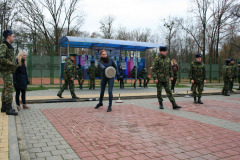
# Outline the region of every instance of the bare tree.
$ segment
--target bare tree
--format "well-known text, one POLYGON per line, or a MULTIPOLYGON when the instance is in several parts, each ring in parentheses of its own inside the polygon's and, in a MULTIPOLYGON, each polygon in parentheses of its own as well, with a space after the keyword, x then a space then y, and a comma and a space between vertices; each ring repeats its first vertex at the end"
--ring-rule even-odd
MULTIPOLYGON (((24 24, 26 28, 29 28, 34 35, 39 39, 41 43, 48 45, 50 44, 58 46, 61 37, 65 30, 66 27, 67 31, 67 35, 70 34, 70 30, 74 30, 82 25, 84 17, 82 14, 76 15, 78 4, 81 0, 71 0, 66 3, 66 0, 20 0, 21 10, 21 16, 19 17, 19 21, 24 24), (49 20, 43 15, 46 11, 50 13, 51 16, 49 20)), ((55 52, 58 52, 58 47, 55 47, 55 52)))
POLYGON ((110 14, 104 17, 100 20, 100 32, 104 35, 101 37, 108 39, 113 39, 114 37, 114 33, 113 24, 116 18, 114 15, 110 15, 110 14))
POLYGON ((224 29, 222 28, 230 23, 228 22, 231 17, 231 12, 233 9, 234 8, 234 4, 236 0, 218 0, 216 4, 216 10, 217 11, 213 12, 214 21, 216 21, 216 28, 217 32, 216 36, 216 52, 215 56, 217 60, 218 58, 219 46, 221 30, 224 29))
POLYGON ((205 60, 206 42, 206 32, 208 20, 211 18, 209 17, 207 17, 209 8, 212 2, 210 1, 212 0, 192 0, 192 4, 194 5, 190 12, 194 14, 194 16, 193 23, 195 18, 199 23, 198 24, 202 25, 197 28, 193 26, 197 24, 192 24, 190 29, 188 26, 184 26, 182 22, 181 24, 182 21, 179 21, 182 28, 183 29, 193 37, 196 42, 198 46, 201 50, 203 54, 203 61, 205 64, 205 60), (200 42, 199 40, 192 31, 191 27, 192 28, 196 28, 197 30, 201 32, 202 36, 200 42))
POLYGON ((1 0, 0 3, 0 18, 1 32, 0 39, 2 39, 2 36, 3 30, 10 29, 16 29, 14 28, 13 27, 13 23, 16 22, 18 12, 17 11, 17 6, 18 8, 17 4, 18 4, 16 0, 3 0, 3 1, 1 0))
POLYGON ((117 28, 116 39, 125 40, 129 40, 130 38, 130 34, 126 27, 119 26, 118 30, 117 28))
POLYGON ((169 49, 168 50, 169 54, 171 54, 171 44, 173 40, 173 39, 176 35, 178 28, 178 23, 174 22, 176 21, 174 17, 169 16, 167 20, 165 19, 161 20, 163 21, 163 27, 159 27, 161 28, 159 29, 161 33, 165 39, 166 40, 164 43, 165 45, 166 43, 169 49))

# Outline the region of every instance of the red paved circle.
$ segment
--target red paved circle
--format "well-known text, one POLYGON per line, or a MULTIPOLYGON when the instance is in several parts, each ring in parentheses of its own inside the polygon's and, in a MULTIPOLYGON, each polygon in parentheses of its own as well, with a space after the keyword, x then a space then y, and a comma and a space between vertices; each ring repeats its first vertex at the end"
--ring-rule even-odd
POLYGON ((134 105, 121 105, 117 106, 113 106, 113 111, 109 113, 106 112, 107 107, 105 106, 95 110, 94 107, 65 108, 61 109, 44 109, 42 111, 49 120, 58 131, 79 156, 82 159, 167 159, 192 159, 196 158, 201 159, 218 159, 222 158, 239 159, 240 153, 240 133, 222 128, 175 116, 157 111, 134 105))

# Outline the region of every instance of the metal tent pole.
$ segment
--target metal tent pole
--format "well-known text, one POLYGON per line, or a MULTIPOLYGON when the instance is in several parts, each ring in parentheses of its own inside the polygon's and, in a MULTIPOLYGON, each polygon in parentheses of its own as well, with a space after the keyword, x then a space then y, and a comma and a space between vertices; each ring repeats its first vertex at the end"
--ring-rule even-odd
POLYGON ((137 87, 136 88, 137 83, 136 85, 137 79, 137 48, 136 46, 135 55, 135 67, 136 65, 135 72, 135 90, 137 87))
MULTIPOLYGON (((61 44, 60 47, 60 77, 61 79, 61 73, 62 69, 61 66, 62 68, 61 62, 62 64, 61 51, 61 44)), ((62 81, 60 78, 60 89, 61 87, 62 81)))
MULTIPOLYGON (((68 57, 71 57, 69 56, 70 54, 70 50, 69 43, 69 39, 68 41, 68 57)), ((69 86, 68 84, 67 90, 69 90, 69 86)), ((73 81, 74 81, 74 80, 73 79, 73 81)))

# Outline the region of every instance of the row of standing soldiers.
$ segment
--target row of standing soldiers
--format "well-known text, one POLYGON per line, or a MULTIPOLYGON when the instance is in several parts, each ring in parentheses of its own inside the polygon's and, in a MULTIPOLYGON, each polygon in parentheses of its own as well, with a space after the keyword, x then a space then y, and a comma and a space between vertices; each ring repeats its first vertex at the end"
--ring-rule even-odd
MULTIPOLYGON (((90 84, 90 88, 88 89, 95 89, 95 78, 98 77, 101 79, 101 72, 100 67, 96 67, 94 64, 94 61, 91 61, 91 65, 92 66, 88 67, 87 73, 89 76, 90 84)), ((84 75, 82 71, 81 66, 79 63, 76 69, 76 73, 78 81, 80 88, 81 90, 82 88, 82 86, 84 82, 83 75, 84 75)))
MULTIPOLYGON (((69 57, 65 59, 64 76, 64 81, 65 81, 63 85, 60 89, 57 95, 58 97, 63 98, 62 95, 62 94, 67 86, 69 85, 69 87, 72 98, 76 99, 80 98, 76 96, 74 89, 74 81, 76 77, 77 79, 81 90, 84 82, 84 75, 80 64, 78 64, 76 68, 73 62, 74 61, 77 54, 71 53, 69 57)), ((92 60, 91 65, 88 69, 87 72, 89 76, 90 82, 90 88, 88 89, 95 89, 95 78, 97 75, 100 79, 101 77, 100 69, 96 67, 95 68, 94 61, 93 62, 92 60)))
POLYGON ((240 90, 240 62, 238 62, 238 68, 235 64, 235 59, 233 58, 229 59, 227 59, 225 64, 222 69, 222 74, 224 82, 224 86, 222 91, 222 95, 229 96, 228 91, 233 92, 235 92, 232 90, 233 88, 234 79, 238 78, 239 88, 236 90, 240 90))
MULTIPOLYGON (((146 68, 147 67, 143 67, 138 76, 138 72, 137 74, 137 78, 139 81, 139 87, 142 87, 141 83, 142 84, 141 78, 144 79, 144 83, 143 86, 144 88, 147 87, 148 82, 149 84, 150 78, 149 79, 148 74, 146 68)), ((134 67, 131 71, 131 77, 135 79, 136 75, 136 66, 134 66, 134 67)), ((134 88, 136 88, 136 82, 137 84, 136 79, 134 83, 134 88)))

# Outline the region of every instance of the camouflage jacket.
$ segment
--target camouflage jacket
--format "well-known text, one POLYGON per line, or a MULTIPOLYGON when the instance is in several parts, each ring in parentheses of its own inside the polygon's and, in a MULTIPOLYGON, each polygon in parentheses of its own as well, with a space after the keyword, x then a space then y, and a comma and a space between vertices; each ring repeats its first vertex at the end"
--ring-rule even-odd
POLYGON ((97 68, 97 78, 98 76, 101 80, 101 68, 99 68, 101 67, 97 68))
MULTIPOLYGON (((135 74, 136 74, 135 70, 137 69, 133 68, 131 71, 131 77, 134 78, 135 78, 135 74)), ((138 74, 137 72, 137 76, 138 78, 138 74)))
POLYGON ((205 81, 207 77, 206 76, 206 71, 205 66, 203 62, 199 62, 195 61, 191 63, 189 69, 189 76, 190 80, 194 80, 194 83, 200 83, 204 81, 204 79, 205 81))
POLYGON ((169 82, 169 80, 172 76, 173 78, 173 73, 171 65, 170 59, 165 56, 161 54, 159 54, 155 59, 153 63, 152 69, 152 73, 154 80, 157 80, 161 82, 169 82))
POLYGON ((77 68, 75 69, 76 75, 77 76, 79 76, 75 78, 79 79, 83 79, 83 72, 81 68, 77 68))
POLYGON ((11 44, 10 45, 7 41, 3 41, 1 45, 0 46, 0 71, 4 71, 8 72, 13 73, 15 72, 18 66, 17 65, 14 55, 14 49, 11 44))
POLYGON ((97 69, 95 65, 94 64, 90 64, 92 65, 88 68, 87 72, 89 76, 89 79, 95 79, 97 73, 97 69))
POLYGON ((68 57, 68 58, 65 59, 64 75, 64 77, 65 80, 70 80, 72 78, 76 79, 75 78, 75 73, 76 75, 75 66, 72 60, 68 57))
POLYGON ((222 73, 223 79, 224 81, 229 80, 232 78, 231 71, 231 66, 225 64, 222 69, 222 73))
POLYGON ((142 69, 139 74, 140 77, 144 78, 148 77, 148 75, 147 70, 142 69))
POLYGON ((231 68, 231 74, 233 79, 237 77, 237 68, 236 64, 230 64, 231 68))
POLYGON ((240 64, 238 67, 238 78, 240 78, 240 64))

